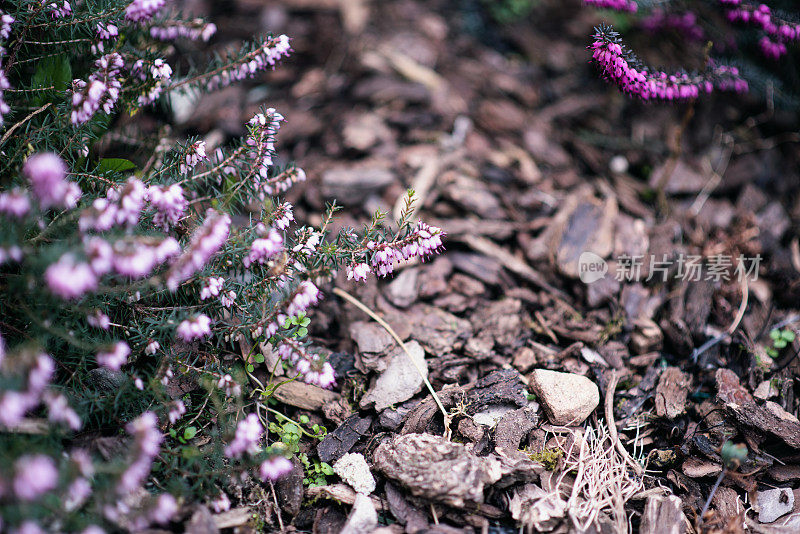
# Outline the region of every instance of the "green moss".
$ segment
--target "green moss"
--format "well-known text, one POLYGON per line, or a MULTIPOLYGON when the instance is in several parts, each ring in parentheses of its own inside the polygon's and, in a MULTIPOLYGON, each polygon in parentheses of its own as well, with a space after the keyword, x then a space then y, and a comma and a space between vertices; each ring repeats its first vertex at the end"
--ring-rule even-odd
POLYGON ((554 471, 558 465, 559 459, 563 457, 564 454, 562 450, 554 447, 552 448, 547 448, 537 453, 529 453, 528 455, 531 460, 540 463, 549 471, 554 471))

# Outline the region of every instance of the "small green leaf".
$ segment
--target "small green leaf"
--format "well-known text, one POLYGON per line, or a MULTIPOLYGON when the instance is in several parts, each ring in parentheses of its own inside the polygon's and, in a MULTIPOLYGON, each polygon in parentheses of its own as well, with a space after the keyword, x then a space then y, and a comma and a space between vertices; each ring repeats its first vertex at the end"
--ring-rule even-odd
POLYGON ((184 439, 189 440, 195 437, 197 433, 197 428, 193 426, 191 426, 184 429, 184 433, 183 435, 184 439))
POLYGON ((305 337, 308 333, 308 329, 304 327, 300 327, 297 332, 296 335, 297 337, 301 338, 305 337))
POLYGON ((246 368, 248 372, 252 373, 254 370, 254 366, 251 364, 247 364, 246 368))
POLYGON ((134 170, 137 168, 135 164, 129 160, 122 158, 103 158, 99 161, 95 171, 99 174, 107 172, 124 172, 134 170))
POLYGON ((774 329, 769 332, 770 339, 776 340, 781 338, 781 333, 778 329, 774 329))
POLYGON ((323 461, 320 465, 320 471, 326 475, 333 475, 334 473, 333 469, 328 463, 324 462, 323 461))
POLYGON ((781 349, 786 347, 787 345, 787 341, 783 339, 776 339, 778 340, 774 340, 774 347, 777 349, 781 349))
POLYGON ((265 358, 263 354, 259 353, 254 356, 254 361, 258 363, 263 363, 265 360, 265 358))
POLYGON ((741 464, 746 459, 749 451, 745 445, 737 445, 730 441, 726 441, 722 446, 721 451, 721 457, 726 468, 734 468, 741 464))
POLYGON ((305 415, 301 415, 299 418, 299 422, 302 424, 306 424, 310 421, 309 417, 305 415))
POLYGON ((290 328, 292 324, 291 320, 293 319, 291 318, 287 318, 284 323, 284 328, 286 328, 286 329, 290 328))
POLYGON ((177 435, 177 433, 175 429, 171 428, 169 430, 169 435, 173 438, 175 438, 177 435))
POLYGON ((793 331, 789 330, 784 330, 782 334, 782 338, 785 340, 789 342, 793 342, 795 339, 795 334, 793 331))

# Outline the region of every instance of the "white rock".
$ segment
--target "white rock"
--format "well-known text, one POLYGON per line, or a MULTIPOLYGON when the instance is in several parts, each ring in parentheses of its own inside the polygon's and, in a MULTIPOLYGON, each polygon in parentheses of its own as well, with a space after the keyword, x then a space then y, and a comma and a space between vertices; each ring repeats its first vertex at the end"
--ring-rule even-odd
MULTIPOLYGON (((422 389, 424 382, 417 368, 402 349, 398 347, 392 354, 388 365, 372 387, 361 400, 360 404, 363 409, 375 403, 375 410, 379 412, 392 405, 403 402, 411 398, 422 389)), ((412 341, 405 344, 411 356, 427 379, 428 369, 424 356, 424 350, 418 342, 412 341)))
POLYGON ((378 518, 377 513, 370 497, 363 494, 357 494, 351 511, 345 524, 340 532, 342 534, 364 534, 371 533, 377 526, 378 518))
POLYGON ((551 423, 557 425, 577 425, 582 423, 593 411, 599 403, 600 398, 597 385, 587 378, 576 374, 564 373, 541 369, 536 369, 530 375, 529 381, 531 389, 543 407, 551 423))
POLYGON ((776 488, 757 492, 757 503, 759 508, 758 519, 760 523, 772 523, 782 516, 792 511, 794 504, 794 495, 791 488, 776 488))
POLYGON ((502 418, 506 414, 516 409, 518 407, 511 405, 493 405, 482 411, 477 413, 473 416, 473 420, 477 423, 485 426, 494 427, 502 418))
POLYGON ((358 493, 362 493, 367 495, 373 492, 376 487, 376 482, 363 455, 359 453, 348 453, 341 457, 333 466, 334 471, 340 478, 354 489, 358 493))

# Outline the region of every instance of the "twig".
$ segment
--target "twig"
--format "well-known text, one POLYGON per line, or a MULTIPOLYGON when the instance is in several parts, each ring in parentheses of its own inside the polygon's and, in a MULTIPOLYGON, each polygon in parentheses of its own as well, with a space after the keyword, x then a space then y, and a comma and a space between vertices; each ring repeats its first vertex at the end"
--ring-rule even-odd
POLYGON ((384 328, 391 335, 408 357, 412 363, 422 379, 444 417, 445 433, 445 438, 450 439, 451 433, 450 423, 451 419, 427 377, 416 361, 411 355, 403 341, 389 324, 360 301, 340 288, 334 288, 333 293, 351 303, 369 316, 384 328))
POLYGON ((3 145, 15 130, 30 119, 50 107, 53 103, 47 103, 41 107, 31 113, 20 121, 15 124, 9 128, 0 140, 0 145, 3 145))
POLYGON ((742 277, 742 300, 734 320, 726 331, 707 341, 700 347, 694 350, 692 354, 693 363, 697 363, 699 356, 717 344, 731 337, 740 323, 746 310, 749 296, 749 287, 746 278, 742 277))
POLYGON ((611 440, 614 445, 625 460, 633 469, 638 476, 644 475, 644 470, 642 466, 632 458, 619 439, 613 413, 613 402, 616 388, 619 378, 616 370, 612 370, 611 374, 611 378, 607 387, 605 402, 605 416, 608 427, 611 440))
POLYGON ((276 515, 279 523, 280 531, 284 532, 285 528, 282 520, 280 507, 278 503, 276 493, 271 479, 269 482, 273 498, 276 508, 276 515))

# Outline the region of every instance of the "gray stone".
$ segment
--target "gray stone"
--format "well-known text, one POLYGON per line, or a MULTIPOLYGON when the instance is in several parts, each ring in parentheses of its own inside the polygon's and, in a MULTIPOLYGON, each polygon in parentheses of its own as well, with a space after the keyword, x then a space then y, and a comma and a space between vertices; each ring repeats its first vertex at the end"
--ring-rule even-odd
POLYGON ((404 343, 410 354, 406 354, 400 347, 393 351, 388 365, 383 373, 379 376, 374 385, 361 400, 360 404, 362 408, 368 407, 374 403, 376 411, 381 411, 390 406, 408 400, 422 389, 424 381, 420 369, 426 379, 428 375, 428 368, 425 359, 425 354, 420 344, 415 341, 404 343), (413 358, 413 363, 409 357, 413 358))
POLYGON ((334 463, 333 467, 334 471, 340 478, 354 489, 357 493, 370 494, 375 490, 376 486, 375 480, 363 455, 359 453, 347 453, 334 463))
POLYGON ((600 400, 598 386, 587 378, 576 374, 564 373, 541 369, 536 369, 530 375, 530 386, 544 409, 551 423, 557 425, 577 425, 582 423, 598 405, 600 400))
POLYGON ((759 522, 764 523, 772 523, 782 516, 792 511, 794 504, 794 495, 791 488, 776 488, 757 492, 757 503, 759 508, 758 517, 759 522))
POLYGON ((374 506, 371 500, 368 496, 361 494, 357 494, 351 511, 344 526, 341 531, 341 534, 366 534, 370 533, 377 527, 378 517, 374 506))

